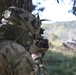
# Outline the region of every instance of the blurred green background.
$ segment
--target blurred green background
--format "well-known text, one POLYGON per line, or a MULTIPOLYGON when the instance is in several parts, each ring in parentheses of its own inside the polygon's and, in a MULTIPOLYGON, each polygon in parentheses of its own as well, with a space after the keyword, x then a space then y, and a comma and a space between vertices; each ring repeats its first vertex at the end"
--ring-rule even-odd
POLYGON ((69 39, 75 38, 76 34, 76 28, 75 30, 76 26, 76 22, 75 21, 72 21, 68 22, 58 22, 50 24, 43 24, 42 28, 43 27, 45 30, 46 28, 44 36, 47 38, 48 37, 50 45, 50 47, 48 51, 46 53, 43 60, 44 60, 45 67, 47 68, 49 75, 76 75, 76 50, 74 49, 75 50, 66 48, 63 47, 63 42, 68 40, 69 39))

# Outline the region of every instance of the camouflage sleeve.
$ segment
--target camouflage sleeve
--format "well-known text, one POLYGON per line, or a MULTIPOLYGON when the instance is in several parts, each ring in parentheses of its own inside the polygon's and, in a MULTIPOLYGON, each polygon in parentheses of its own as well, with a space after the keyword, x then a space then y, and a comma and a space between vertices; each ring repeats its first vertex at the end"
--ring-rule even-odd
POLYGON ((0 75, 35 75, 33 64, 32 65, 33 62, 31 58, 29 53, 24 49, 24 47, 14 42, 10 41, 3 41, 5 42, 0 42, 0 75), (31 59, 31 63, 30 61, 31 59))

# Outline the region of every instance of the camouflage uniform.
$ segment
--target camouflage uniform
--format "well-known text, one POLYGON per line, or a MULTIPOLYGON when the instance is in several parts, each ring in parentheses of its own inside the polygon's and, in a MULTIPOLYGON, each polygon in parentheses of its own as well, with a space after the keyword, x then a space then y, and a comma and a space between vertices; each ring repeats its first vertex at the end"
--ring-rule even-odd
POLYGON ((47 48, 43 48, 42 46, 39 50, 38 48, 40 47, 37 46, 36 45, 37 49, 35 48, 34 39, 36 44, 37 40, 37 39, 34 38, 34 36, 37 32, 39 34, 40 27, 39 24, 40 20, 33 15, 26 11, 22 9, 14 7, 11 7, 3 13, 3 17, 2 22, 0 29, 0 41, 1 39, 0 44, 0 75, 48 75, 48 74, 44 67, 43 66, 43 62, 42 64, 40 60, 41 58, 43 57, 36 54, 38 53, 36 52, 39 52, 40 50, 41 55, 45 53, 47 51, 44 49, 49 49, 47 48), (35 59, 32 57, 31 59, 31 55, 34 54, 37 55, 37 56, 37 58, 35 59), (38 59, 37 60, 38 56, 40 59, 38 59), (42 66, 40 66, 41 64, 42 66))
POLYGON ((13 41, 1 41, 0 44, 0 75, 35 75, 34 66, 34 62, 31 57, 29 53, 28 53, 26 49, 25 51, 25 48, 19 44, 13 41))

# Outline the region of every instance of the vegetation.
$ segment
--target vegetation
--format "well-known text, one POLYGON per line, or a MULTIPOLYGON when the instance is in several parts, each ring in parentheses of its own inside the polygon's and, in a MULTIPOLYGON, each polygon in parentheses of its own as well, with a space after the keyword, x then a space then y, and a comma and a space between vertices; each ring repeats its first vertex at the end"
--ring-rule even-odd
POLYGON ((46 54, 45 55, 43 61, 44 59, 44 63, 48 71, 49 75, 76 75, 76 50, 72 50, 64 48, 64 49, 60 46, 62 46, 62 42, 64 42, 66 40, 71 39, 76 37, 76 28, 75 30, 76 26, 76 21, 72 21, 68 22, 58 22, 47 25, 49 24, 47 24, 45 25, 44 23, 43 27, 45 30, 45 34, 47 34, 46 37, 48 36, 51 44, 54 46, 52 48, 50 44, 50 47, 46 54))
POLYGON ((63 55, 62 53, 58 53, 50 51, 48 51, 45 56, 44 58, 44 62, 49 74, 50 75, 76 75, 76 57, 63 55))
POLYGON ((49 24, 43 24, 42 26, 45 30, 44 35, 47 39, 47 36, 50 41, 54 40, 52 41, 57 40, 62 41, 67 40, 73 38, 75 38, 76 36, 76 21, 70 21, 66 22, 57 22, 49 24))

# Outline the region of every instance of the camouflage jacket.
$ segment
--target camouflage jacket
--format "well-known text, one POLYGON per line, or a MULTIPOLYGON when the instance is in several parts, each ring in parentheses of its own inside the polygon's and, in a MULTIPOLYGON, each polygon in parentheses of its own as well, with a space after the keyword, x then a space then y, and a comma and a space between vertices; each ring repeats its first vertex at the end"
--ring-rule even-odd
POLYGON ((34 68, 35 70, 34 63, 34 59, 33 61, 30 55, 25 49, 24 47, 17 43, 13 41, 1 41, 0 44, 0 75, 36 75, 35 72, 34 68))

